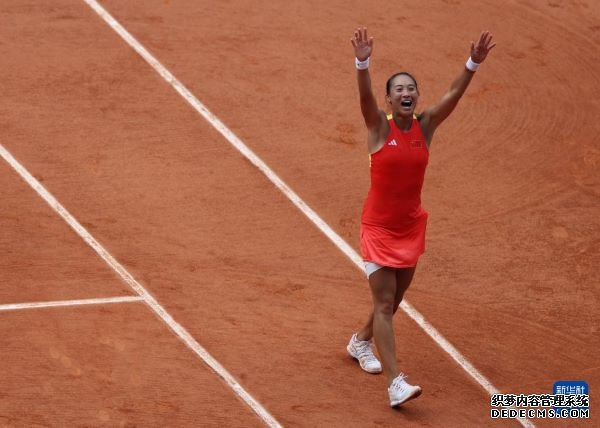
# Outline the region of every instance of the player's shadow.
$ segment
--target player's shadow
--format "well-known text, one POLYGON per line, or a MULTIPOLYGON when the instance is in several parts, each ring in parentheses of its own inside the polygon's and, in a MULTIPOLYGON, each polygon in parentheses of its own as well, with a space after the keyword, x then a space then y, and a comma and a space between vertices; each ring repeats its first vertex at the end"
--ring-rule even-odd
POLYGON ((428 420, 430 413, 428 408, 418 404, 419 399, 416 399, 411 402, 404 405, 392 408, 392 411, 399 415, 403 416, 407 422, 415 422, 419 421, 428 420))

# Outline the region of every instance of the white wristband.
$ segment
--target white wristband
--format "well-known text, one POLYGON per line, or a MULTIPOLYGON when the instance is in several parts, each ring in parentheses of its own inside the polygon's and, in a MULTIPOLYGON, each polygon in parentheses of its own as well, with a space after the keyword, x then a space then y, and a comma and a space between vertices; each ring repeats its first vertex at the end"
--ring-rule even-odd
POLYGON ((363 61, 361 61, 357 58, 355 58, 355 64, 357 69, 360 70, 364 70, 368 69, 370 61, 370 57, 363 61))
POLYGON ((472 61, 471 57, 469 57, 465 65, 465 66, 469 71, 474 72, 479 68, 480 64, 473 61, 472 61))

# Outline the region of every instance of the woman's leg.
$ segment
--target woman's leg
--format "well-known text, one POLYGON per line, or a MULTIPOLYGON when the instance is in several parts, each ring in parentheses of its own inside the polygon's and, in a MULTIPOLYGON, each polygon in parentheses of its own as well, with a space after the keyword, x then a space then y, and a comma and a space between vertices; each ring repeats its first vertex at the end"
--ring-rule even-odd
POLYGON ((403 298, 405 292, 411 284, 416 267, 401 269, 383 268, 373 273, 369 278, 372 293, 374 308, 367 324, 361 331, 365 340, 370 328, 380 355, 383 370, 388 382, 388 390, 391 407, 395 407, 419 396, 422 392, 421 387, 408 384, 405 380, 405 375, 399 376, 396 359, 395 338, 392 321, 393 316, 403 298))
MULTIPOLYGON (((416 267, 412 267, 410 268, 402 268, 396 269, 396 296, 395 294, 393 313, 395 314, 404 295, 411 283, 416 269, 416 267)), ((362 341, 369 340, 373 337, 373 312, 371 312, 364 326, 357 333, 357 338, 362 341)))
POLYGON ((369 278, 369 283, 371 288, 373 301, 372 325, 373 335, 381 360, 384 373, 388 380, 388 386, 392 383, 393 379, 398 376, 395 348, 395 338, 392 323, 392 319, 397 291, 397 281, 395 269, 384 267, 371 274, 369 278))
POLYGON ((416 270, 416 266, 409 268, 404 268, 396 269, 396 283, 397 285, 396 290, 396 294, 394 304, 394 313, 396 312, 400 304, 403 299, 404 294, 409 287, 412 282, 413 277, 416 270))
POLYGON ((358 340, 365 341, 371 340, 373 336, 373 312, 371 311, 369 315, 368 319, 363 327, 357 332, 357 336, 358 340))

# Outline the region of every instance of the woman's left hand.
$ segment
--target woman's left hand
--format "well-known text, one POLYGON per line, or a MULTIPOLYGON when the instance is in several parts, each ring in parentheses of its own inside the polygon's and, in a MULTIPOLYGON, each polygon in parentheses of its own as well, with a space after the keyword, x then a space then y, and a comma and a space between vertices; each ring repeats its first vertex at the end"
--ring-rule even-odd
POLYGON ((488 54, 491 50, 497 43, 492 43, 492 34, 488 31, 483 31, 480 35, 479 39, 477 43, 471 42, 471 58, 473 62, 480 64, 485 60, 488 54))

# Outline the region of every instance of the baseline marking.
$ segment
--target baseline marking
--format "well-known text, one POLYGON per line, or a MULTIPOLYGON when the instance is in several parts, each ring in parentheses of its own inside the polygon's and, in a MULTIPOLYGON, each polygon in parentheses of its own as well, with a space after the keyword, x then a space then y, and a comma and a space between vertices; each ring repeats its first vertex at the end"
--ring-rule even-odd
POLYGON ((0 155, 38 194, 88 245, 113 269, 170 328, 173 332, 219 376, 224 380, 233 391, 270 427, 282 427, 275 418, 243 388, 227 370, 202 347, 185 328, 175 321, 165 309, 98 241, 71 215, 64 206, 57 201, 39 181, 34 178, 0 143, 0 155))
MULTIPOLYGON (((95 0, 83 0, 133 49, 202 116, 233 146, 265 175, 289 200, 356 265, 364 273, 364 266, 361 258, 355 250, 348 244, 269 167, 219 119, 201 102, 168 70, 151 54, 118 22, 95 0)), ((482 374, 451 344, 411 305, 407 301, 403 301, 399 307, 411 318, 448 354, 478 383, 491 395, 499 392, 486 377, 482 374)), ((526 428, 534 427, 533 423, 526 419, 519 419, 520 423, 526 428)))
POLYGON ((89 305, 112 304, 117 303, 140 302, 145 300, 140 296, 123 296, 121 297, 98 298, 57 301, 35 302, 11 304, 4 304, 0 305, 0 311, 10 311, 41 308, 54 307, 63 307, 74 306, 89 305))

